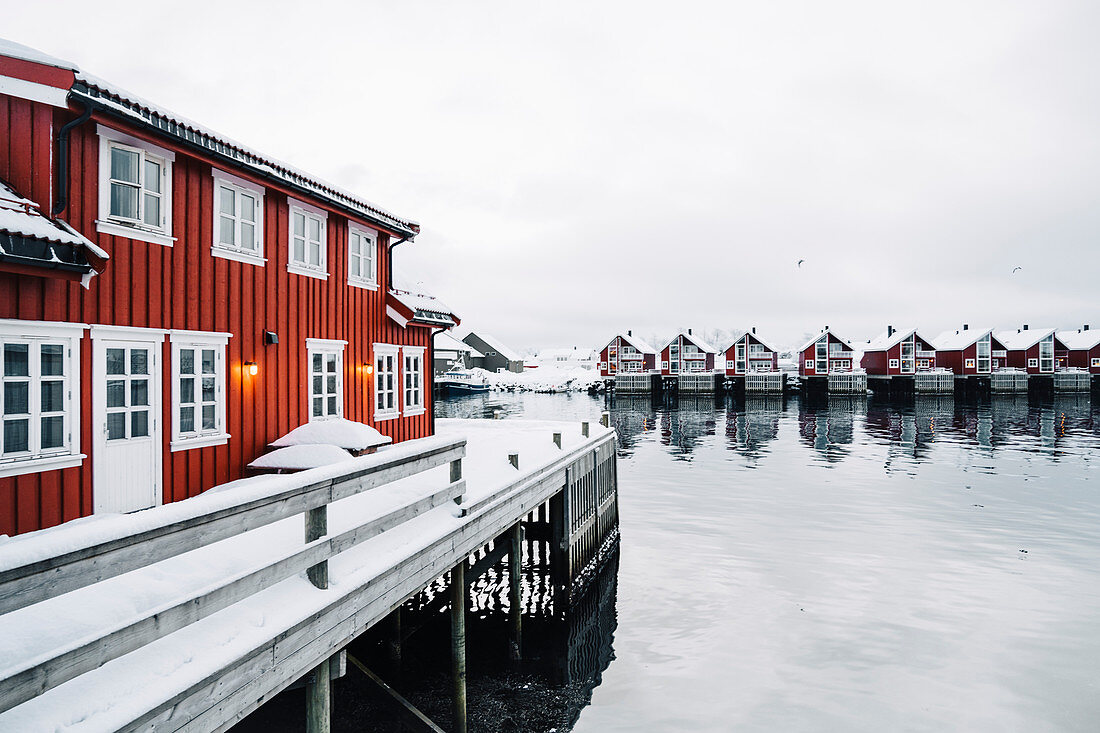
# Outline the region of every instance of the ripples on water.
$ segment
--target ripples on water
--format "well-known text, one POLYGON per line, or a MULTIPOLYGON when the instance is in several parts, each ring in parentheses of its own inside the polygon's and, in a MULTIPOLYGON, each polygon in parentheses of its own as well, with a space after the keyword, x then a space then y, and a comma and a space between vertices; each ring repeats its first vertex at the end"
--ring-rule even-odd
POLYGON ((620 434, 620 505, 623 540, 613 661, 574 731, 875 730, 1100 730, 1100 505, 1093 467, 1100 441, 1100 411, 1083 395, 1035 405, 1022 396, 966 405, 938 397, 888 405, 865 398, 835 398, 815 405, 770 398, 725 404, 708 399, 656 407, 647 399, 618 399, 613 403, 582 395, 485 395, 438 403, 439 416, 594 420, 607 408, 620 434))

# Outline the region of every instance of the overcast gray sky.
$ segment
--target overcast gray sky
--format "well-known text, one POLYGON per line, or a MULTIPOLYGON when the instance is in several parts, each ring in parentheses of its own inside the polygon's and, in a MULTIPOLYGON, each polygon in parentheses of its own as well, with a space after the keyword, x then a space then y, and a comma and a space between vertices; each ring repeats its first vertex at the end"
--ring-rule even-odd
POLYGON ((422 280, 464 317, 464 326, 491 332, 515 346, 601 345, 618 329, 665 336, 680 328, 757 328, 786 345, 827 324, 861 341, 892 324, 915 324, 933 335, 957 324, 1100 326, 1100 132, 1100 3, 1047 0, 971 2, 459 3, 138 3, 0 1, 3 36, 75 62, 85 70, 422 223, 422 236, 398 250, 398 266, 422 280))

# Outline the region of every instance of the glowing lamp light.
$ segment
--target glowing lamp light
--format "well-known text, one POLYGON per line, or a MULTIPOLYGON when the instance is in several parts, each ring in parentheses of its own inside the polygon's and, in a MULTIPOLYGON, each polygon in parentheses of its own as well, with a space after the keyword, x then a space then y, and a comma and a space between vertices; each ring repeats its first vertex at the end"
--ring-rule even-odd
POLYGON ((247 371, 250 376, 256 376, 258 373, 258 366, 256 362, 251 361, 247 361, 243 363, 247 370, 247 371))
POLYGON ((364 365, 364 369, 366 374, 369 376, 373 375, 374 369, 373 365, 367 364, 369 365, 364 365))

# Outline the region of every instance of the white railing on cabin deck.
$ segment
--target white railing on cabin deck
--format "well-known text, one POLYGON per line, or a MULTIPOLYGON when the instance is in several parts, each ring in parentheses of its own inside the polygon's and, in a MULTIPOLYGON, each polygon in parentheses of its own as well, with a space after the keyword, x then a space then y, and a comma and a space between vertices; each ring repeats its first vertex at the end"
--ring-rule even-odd
POLYGON ((936 354, 936 350, 917 350, 916 353, 916 358, 935 358, 936 354))
POLYGON ((235 501, 232 492, 209 494, 116 518, 97 538, 94 525, 78 529, 89 538, 62 552, 52 551, 64 526, 47 531, 52 534, 17 538, 0 547, 0 614, 7 613, 300 514, 305 518, 304 545, 274 557, 269 564, 180 600, 172 607, 154 609, 136 621, 76 647, 61 650, 48 659, 36 659, 26 666, 8 669, 0 683, 0 711, 7 710, 69 680, 206 617, 262 589, 307 570, 315 586, 321 576, 327 586, 327 560, 426 511, 452 502, 461 503, 465 490, 460 463, 466 451, 466 438, 425 438, 393 446, 381 452, 320 469, 271 477, 277 488, 272 492, 235 501), (443 487, 335 535, 327 535, 325 516, 328 504, 450 463, 452 480, 443 487))

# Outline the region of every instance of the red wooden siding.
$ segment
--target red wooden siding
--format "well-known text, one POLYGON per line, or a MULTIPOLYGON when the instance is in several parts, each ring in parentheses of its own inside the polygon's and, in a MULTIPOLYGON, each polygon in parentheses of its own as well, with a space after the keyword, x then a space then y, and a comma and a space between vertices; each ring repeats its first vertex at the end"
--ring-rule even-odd
MULTIPOLYGON (((231 437, 226 445, 170 452, 172 404, 170 343, 164 339, 162 376, 163 500, 180 500, 237 477, 268 443, 309 419, 306 338, 346 339, 344 354, 344 417, 373 425, 396 442, 428 435, 431 430, 431 328, 401 327, 386 316, 384 300, 389 267, 388 234, 379 234, 379 290, 372 291, 348 285, 347 218, 315 200, 310 202, 327 210, 327 281, 288 273, 288 191, 254 178, 264 189, 264 267, 211 256, 214 187, 211 162, 135 127, 96 117, 71 132, 70 204, 63 218, 111 254, 109 264, 86 291, 77 282, 0 273, 0 318, 231 332, 226 354, 226 428, 231 437), (175 245, 168 247, 97 233, 99 150, 97 121, 174 151, 172 216, 175 245), (424 414, 373 422, 373 382, 365 367, 372 364, 374 342, 424 347, 424 414), (263 345, 263 330, 277 332, 278 345, 263 345), (255 361, 260 371, 255 377, 243 372, 243 361, 255 361)), ((17 534, 92 513, 92 341, 87 335, 81 340, 80 409, 80 447, 87 457, 80 467, 0 478, 0 533, 17 534)), ((52 131, 76 115, 0 94, 0 129, 11 133, 0 142, 0 176, 47 211, 52 204, 52 131)), ((399 400, 404 397, 399 367, 399 400)))

